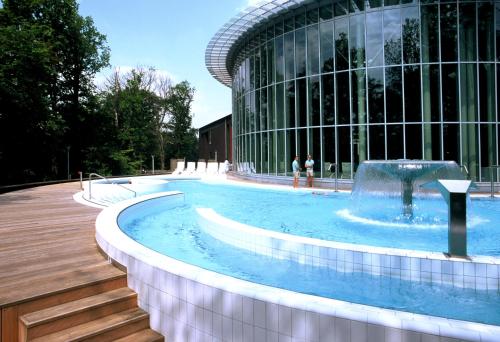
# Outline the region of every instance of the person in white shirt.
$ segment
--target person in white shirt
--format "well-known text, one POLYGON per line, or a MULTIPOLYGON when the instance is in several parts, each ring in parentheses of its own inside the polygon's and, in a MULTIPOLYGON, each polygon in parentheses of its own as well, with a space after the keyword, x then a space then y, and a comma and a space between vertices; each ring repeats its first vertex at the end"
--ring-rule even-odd
POLYGON ((295 156, 295 158, 292 164, 293 178, 294 176, 293 187, 296 188, 297 188, 299 184, 300 171, 299 160, 298 162, 299 158, 298 156, 295 156))
POLYGON ((312 160, 312 158, 310 154, 309 154, 305 163, 306 172, 307 178, 307 184, 309 187, 313 187, 313 180, 314 174, 313 170, 314 164, 314 160, 312 160))

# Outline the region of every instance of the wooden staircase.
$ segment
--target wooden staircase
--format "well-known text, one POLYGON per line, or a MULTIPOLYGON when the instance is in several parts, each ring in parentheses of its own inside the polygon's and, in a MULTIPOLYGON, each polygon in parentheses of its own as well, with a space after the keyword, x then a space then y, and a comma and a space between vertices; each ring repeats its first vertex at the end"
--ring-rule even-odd
MULTIPOLYGON (((41 286, 35 286, 38 290, 22 302, 13 303, 2 308, 1 316, 2 320, 1 331, 3 335, 2 341, 48 341, 52 342, 63 341, 164 341, 164 337, 149 328, 149 314, 137 306, 137 294, 127 287, 126 273, 103 260, 102 263, 95 264, 90 267, 58 273, 53 273, 48 277, 39 276, 37 280, 41 286)), ((24 285, 21 280, 12 284, 10 290, 0 285, 0 292, 5 290, 11 293, 16 292, 16 287, 24 285)))

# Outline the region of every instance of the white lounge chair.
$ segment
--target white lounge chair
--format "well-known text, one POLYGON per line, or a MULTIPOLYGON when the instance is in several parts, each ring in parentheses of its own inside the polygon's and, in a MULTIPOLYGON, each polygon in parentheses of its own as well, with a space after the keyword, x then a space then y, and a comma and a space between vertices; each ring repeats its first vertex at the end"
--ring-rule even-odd
POLYGON ((177 175, 181 174, 184 171, 185 167, 185 161, 183 160, 179 160, 178 159, 176 168, 172 173, 172 175, 177 175))
POLYGON ((219 163, 215 162, 208 162, 207 167, 206 173, 209 175, 214 175, 218 174, 219 170, 219 163))
POLYGON ((207 163, 203 161, 199 161, 197 166, 195 174, 200 175, 205 175, 207 170, 207 163))
POLYGON ((196 162, 188 162, 185 171, 183 173, 188 175, 194 173, 196 170, 196 162))

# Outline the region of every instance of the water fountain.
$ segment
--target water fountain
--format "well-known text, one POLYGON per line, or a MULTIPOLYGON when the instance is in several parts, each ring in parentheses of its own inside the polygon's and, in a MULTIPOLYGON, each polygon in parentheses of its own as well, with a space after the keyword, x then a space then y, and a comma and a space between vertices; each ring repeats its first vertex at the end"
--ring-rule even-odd
MULTIPOLYGON (((421 185, 437 179, 446 179, 463 180, 464 177, 459 166, 453 161, 399 160, 369 160, 360 164, 356 173, 352 194, 354 199, 359 202, 367 193, 380 195, 384 197, 401 197, 402 209, 403 216, 410 220, 413 216, 413 199, 416 194, 420 194, 426 191, 420 188, 421 185)), ((362 202, 355 205, 362 205, 362 202)))
POLYGON ((410 224, 414 218, 414 196, 426 194, 430 190, 439 190, 445 200, 448 207, 448 256, 467 257, 466 234, 466 208, 467 194, 472 184, 471 181, 465 180, 460 168, 454 161, 393 160, 386 161, 365 161, 359 167, 356 175, 352 193, 353 198, 357 207, 362 207, 363 198, 368 195, 380 196, 386 199, 390 197, 401 197, 401 214, 410 224))

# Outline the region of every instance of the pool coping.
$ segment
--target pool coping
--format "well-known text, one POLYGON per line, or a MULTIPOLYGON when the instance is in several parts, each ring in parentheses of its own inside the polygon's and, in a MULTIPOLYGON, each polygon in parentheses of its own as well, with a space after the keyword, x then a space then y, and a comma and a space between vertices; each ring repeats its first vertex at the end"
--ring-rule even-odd
MULTIPOLYGON (((96 241, 105 253, 111 258, 126 267, 133 287, 139 294, 139 305, 154 312, 161 312, 161 308, 155 307, 154 300, 150 300, 151 294, 162 290, 161 275, 166 274, 180 278, 187 282, 189 291, 189 284, 194 283, 217 290, 234 294, 257 301, 276 304, 281 307, 343 319, 364 324, 391 328, 423 334, 476 341, 494 340, 500 336, 500 326, 448 319, 374 307, 304 294, 245 281, 194 266, 163 255, 137 243, 121 231, 117 223, 117 217, 125 209, 137 203, 157 198, 172 196, 180 192, 165 192, 145 196, 121 202, 105 209, 100 213, 96 221, 96 241)), ((189 297, 189 293, 183 295, 189 297)))

